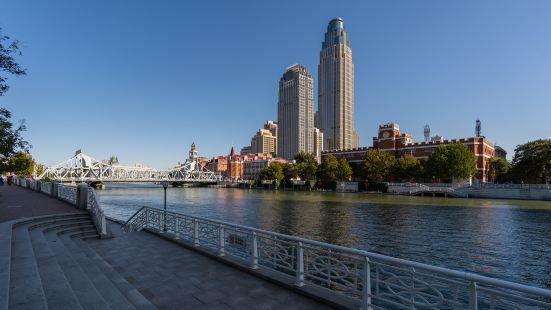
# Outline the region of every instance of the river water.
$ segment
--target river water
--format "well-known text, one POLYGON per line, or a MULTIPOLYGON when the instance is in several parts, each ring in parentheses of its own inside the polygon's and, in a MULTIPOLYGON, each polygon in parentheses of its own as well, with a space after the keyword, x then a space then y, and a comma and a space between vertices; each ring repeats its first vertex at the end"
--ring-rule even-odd
MULTIPOLYGON (((272 191, 217 188, 167 188, 167 210, 230 222, 355 248, 453 269, 473 272, 520 283, 551 288, 551 202, 510 200, 466 199, 396 196, 366 194, 272 191)), ((163 188, 152 184, 107 184, 107 189, 98 191, 98 198, 107 215, 116 218, 125 220, 142 206, 163 208, 163 188)))

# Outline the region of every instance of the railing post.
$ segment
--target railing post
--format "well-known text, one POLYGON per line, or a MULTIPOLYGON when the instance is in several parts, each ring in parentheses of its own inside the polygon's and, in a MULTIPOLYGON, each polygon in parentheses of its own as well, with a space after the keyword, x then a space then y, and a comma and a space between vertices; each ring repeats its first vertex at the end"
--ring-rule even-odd
POLYGON ((296 281, 295 285, 299 287, 305 286, 304 285, 304 263, 303 246, 302 242, 298 242, 297 253, 297 258, 296 277, 296 281))
POLYGON ((475 282, 471 282, 470 286, 469 301, 469 309, 472 310, 476 310, 478 309, 477 292, 477 283, 475 282))
POLYGON ((258 269, 258 243, 257 236, 256 232, 253 232, 252 235, 252 256, 251 269, 258 269))
POLYGON ((51 185, 51 196, 55 198, 57 198, 58 190, 58 184, 54 182, 52 182, 51 185))
POLYGON ((369 258, 365 256, 364 268, 362 276, 363 276, 362 300, 361 310, 365 310, 370 309, 371 305, 371 282, 370 267, 369 258))
POLYGON ((199 224, 196 218, 193 220, 194 224, 194 246, 199 246, 199 224))
POLYGON ((76 205, 77 209, 87 210, 88 196, 88 184, 84 183, 80 183, 77 187, 76 200, 76 205))
POLYGON ((106 235, 107 234, 106 225, 106 220, 105 215, 102 215, 101 220, 102 235, 106 235))
POLYGON ((219 256, 224 256, 225 254, 225 241, 224 228, 221 223, 220 225, 219 223, 219 256))

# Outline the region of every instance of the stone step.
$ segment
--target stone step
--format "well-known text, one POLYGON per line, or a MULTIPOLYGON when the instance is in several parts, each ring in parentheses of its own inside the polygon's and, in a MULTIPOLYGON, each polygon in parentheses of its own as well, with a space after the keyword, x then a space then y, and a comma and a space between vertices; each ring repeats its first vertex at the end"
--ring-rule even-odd
POLYGON ((43 289, 48 307, 51 309, 82 309, 70 285, 61 268, 57 263, 55 255, 51 250, 46 239, 41 231, 37 227, 33 228, 29 226, 29 232, 40 276, 43 289))
POLYGON ((92 226, 93 228, 93 223, 90 221, 79 221, 79 222, 64 224, 56 224, 43 229, 42 228, 43 232, 47 232, 55 230, 58 231, 62 229, 72 228, 79 227, 85 227, 92 226))
POLYGON ((35 224, 43 222, 49 222, 57 220, 70 219, 86 219, 90 218, 90 217, 89 213, 85 212, 81 213, 70 213, 66 214, 52 215, 42 216, 24 219, 18 220, 13 224, 13 228, 29 224, 35 224))
POLYGON ((58 236, 66 234, 71 234, 77 232, 91 231, 95 231, 97 234, 97 231, 94 225, 92 224, 88 224, 90 225, 84 225, 75 227, 63 228, 61 229, 63 230, 58 230, 56 233, 58 236))
POLYGON ((36 260, 27 226, 21 225, 17 225, 12 232, 12 240, 11 259, 9 287, 9 301, 8 308, 13 310, 20 309, 48 309, 36 260))
POLYGON ((92 260, 75 242, 70 236, 65 234, 59 236, 62 241, 68 249, 70 254, 73 258, 81 267, 86 275, 90 280, 112 309, 136 309, 134 306, 100 268, 95 261, 92 260))
POLYGON ((100 237, 100 236, 95 229, 93 230, 91 230, 83 231, 69 235, 71 237, 69 238, 73 238, 88 239, 86 240, 93 239, 99 239, 100 237))
MULTIPOLYGON (((113 266, 104 260, 104 258, 88 245, 88 242, 104 242, 100 240, 96 241, 85 241, 78 239, 72 239, 77 246, 84 252, 86 256, 92 260, 95 264, 110 280, 128 300, 133 305, 138 309, 156 309, 156 307, 122 276, 119 273, 113 266)), ((184 304, 181 308, 185 308, 184 304)))
POLYGON ((84 309, 109 309, 108 305, 85 274, 84 270, 80 266, 72 257, 62 241, 58 238, 56 230, 49 230, 43 232, 46 239, 55 256, 56 260, 72 288, 83 310, 84 309))
POLYGON ((38 222, 29 223, 29 229, 35 229, 35 228, 47 226, 51 226, 51 224, 70 224, 82 222, 91 222, 90 216, 85 216, 87 217, 82 217, 70 218, 66 218, 49 220, 37 221, 38 222))

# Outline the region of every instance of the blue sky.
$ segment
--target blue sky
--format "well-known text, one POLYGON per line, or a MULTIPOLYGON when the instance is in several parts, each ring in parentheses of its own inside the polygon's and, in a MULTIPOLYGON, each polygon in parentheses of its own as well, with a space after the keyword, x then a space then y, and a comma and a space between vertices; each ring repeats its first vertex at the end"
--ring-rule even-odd
POLYGON ((266 119, 276 119, 278 81, 286 66, 296 63, 303 63, 316 79, 321 44, 328 20, 342 15, 350 38, 355 68, 355 118, 361 145, 370 146, 380 123, 396 122, 417 140, 422 140, 424 124, 430 124, 433 133, 452 138, 473 136, 476 117, 482 120, 483 134, 512 153, 516 144, 539 138, 551 138, 551 1, 480 0, 476 1, 240 1, 45 1, 3 0, 0 21, 4 33, 22 41, 24 55, 18 61, 28 69, 29 76, 9 79, 11 90, 0 100, 0 104, 28 122, 26 137, 33 145, 32 154, 41 163, 54 164, 68 158, 79 148, 99 160, 116 154, 123 164, 141 163, 158 168, 165 168, 185 158, 190 145, 194 140, 201 155, 210 156, 228 153, 232 144, 238 149, 246 144, 266 119))

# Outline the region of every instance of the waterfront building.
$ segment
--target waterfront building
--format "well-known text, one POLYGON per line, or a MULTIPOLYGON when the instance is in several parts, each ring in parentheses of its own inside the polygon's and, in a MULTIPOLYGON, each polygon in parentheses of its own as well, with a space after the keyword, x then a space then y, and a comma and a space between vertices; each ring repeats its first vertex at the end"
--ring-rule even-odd
POLYGON ((297 64, 288 67, 279 82, 278 118, 277 149, 278 156, 291 160, 299 152, 313 153, 314 136, 313 89, 313 80, 311 75, 303 65, 297 64))
POLYGON ((259 153, 261 154, 251 154, 245 157, 244 164, 244 168, 243 179, 247 179, 249 180, 256 179, 261 169, 269 166, 273 162, 287 163, 288 161, 282 158, 278 157, 274 157, 269 153, 263 153, 265 154, 259 153))
POLYGON ((251 142, 251 150, 250 154, 265 153, 270 153, 275 156, 277 153, 277 144, 278 124, 271 120, 267 120, 265 125, 252 137, 251 142))
MULTIPOLYGON (((460 143, 464 145, 473 152, 477 159, 477 173, 475 178, 482 182, 488 181, 489 163, 489 159, 495 156, 495 148, 493 144, 483 136, 471 137, 452 139, 445 139, 441 136, 433 137, 429 141, 417 142, 413 142, 413 135, 406 133, 400 133, 399 125, 394 123, 390 123, 379 126, 378 136, 373 138, 373 147, 391 153, 397 157, 407 154, 419 159, 424 159, 429 157, 432 152, 440 145, 447 145, 455 143, 460 143)), ((477 131, 478 135, 481 132, 477 131)))
POLYGON ((314 128, 314 152, 313 152, 317 159, 318 163, 321 163, 321 153, 323 150, 323 132, 318 128, 314 128))
POLYGON ((210 171, 221 174, 221 175, 225 175, 227 171, 227 165, 228 161, 227 160, 227 156, 216 156, 211 159, 207 165, 206 168, 210 171))
POLYGON ((334 18, 329 22, 320 54, 320 62, 318 68, 318 124, 315 125, 324 133, 324 150, 343 149, 348 149, 357 148, 359 143, 359 139, 354 126, 354 66, 352 62, 352 51, 350 47, 348 35, 344 27, 344 23, 342 18, 334 18))
POLYGON ((245 146, 241 148, 240 153, 240 155, 247 155, 252 153, 252 150, 250 144, 249 146, 245 146))
POLYGON ((501 147, 496 145, 495 148, 495 156, 498 157, 505 159, 506 159, 507 155, 507 151, 501 147))

